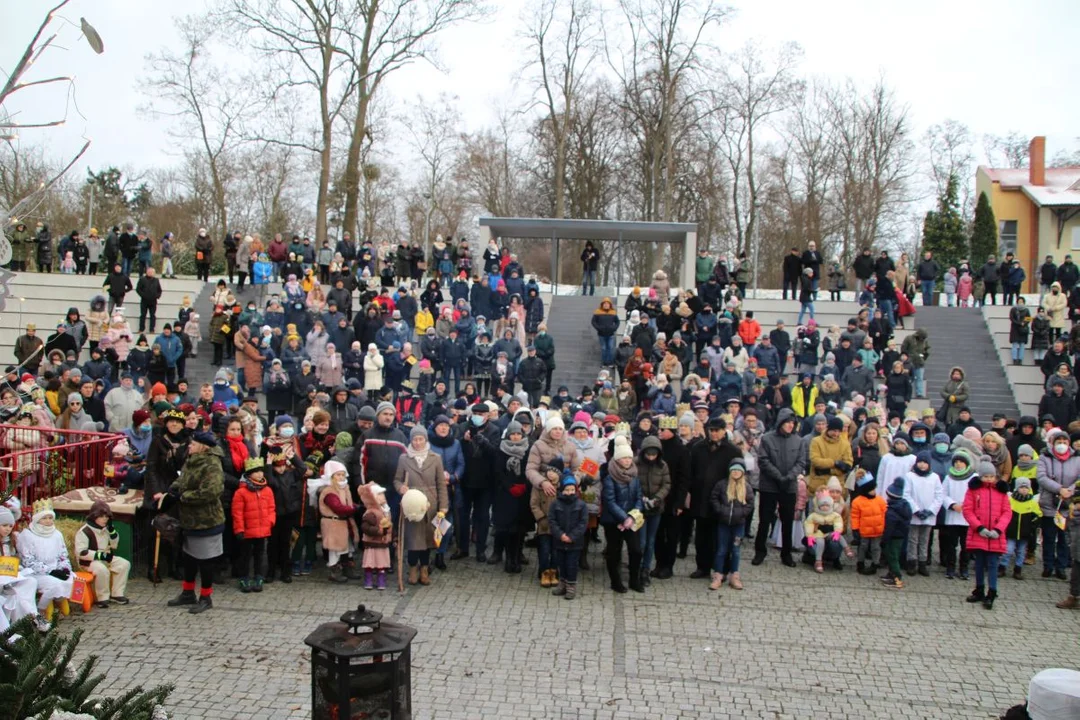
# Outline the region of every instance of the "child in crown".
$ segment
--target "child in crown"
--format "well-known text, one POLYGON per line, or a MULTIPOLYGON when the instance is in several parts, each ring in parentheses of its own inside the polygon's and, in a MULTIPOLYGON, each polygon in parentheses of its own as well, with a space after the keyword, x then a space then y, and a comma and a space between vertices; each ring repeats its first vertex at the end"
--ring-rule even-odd
POLYGON ((262 591, 264 581, 267 540, 270 536, 276 520, 276 511, 273 491, 268 486, 264 471, 264 461, 258 457, 246 459, 243 480, 233 497, 232 508, 233 529, 235 538, 240 544, 240 565, 243 575, 240 581, 240 590, 245 593, 262 591), (254 576, 250 573, 254 562, 254 576))
POLYGON ((63 535, 55 528, 55 515, 50 500, 34 502, 32 519, 28 529, 16 535, 16 543, 21 563, 36 581, 39 593, 38 609, 45 611, 46 619, 51 620, 54 599, 63 615, 68 615, 70 611, 68 599, 71 595, 73 583, 72 569, 63 535))

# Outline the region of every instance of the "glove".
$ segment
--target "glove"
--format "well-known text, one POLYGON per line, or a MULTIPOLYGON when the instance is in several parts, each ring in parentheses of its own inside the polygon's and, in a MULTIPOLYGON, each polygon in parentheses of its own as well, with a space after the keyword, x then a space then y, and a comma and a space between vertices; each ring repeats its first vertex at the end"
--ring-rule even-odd
POLYGON ((845 473, 849 472, 852 466, 848 463, 841 460, 839 460, 834 463, 835 467, 845 473))
POLYGON ((851 546, 859 546, 861 543, 861 536, 859 531, 852 531, 852 537, 851 546))
POLYGON ((985 528, 978 529, 978 534, 982 537, 988 539, 992 539, 991 531, 985 528))
POLYGON ((109 553, 102 551, 97 551, 94 555, 94 560, 105 562, 108 562, 110 558, 108 557, 109 553))
POLYGON ((445 513, 445 512, 440 511, 436 513, 436 518, 440 520, 444 519, 446 514, 445 513))
POLYGON ((1000 535, 999 531, 995 530, 989 530, 988 533, 987 537, 990 539, 998 539, 1000 535))
POLYGON ((66 581, 70 576, 70 570, 62 568, 52 570, 48 574, 53 577, 57 579, 62 581, 66 581))
POLYGON ((244 539, 244 533, 242 532, 238 532, 240 533, 235 533, 234 536, 237 541, 240 541, 244 539))
POLYGON ((929 518, 932 514, 930 510, 926 509, 918 511, 917 515, 919 518, 924 520, 929 518))
POLYGON ((831 539, 838 542, 840 540, 841 534, 839 531, 834 531, 831 536, 831 539))
POLYGON ((817 539, 813 536, 809 536, 806 538, 807 546, 812 548, 815 544, 817 539))

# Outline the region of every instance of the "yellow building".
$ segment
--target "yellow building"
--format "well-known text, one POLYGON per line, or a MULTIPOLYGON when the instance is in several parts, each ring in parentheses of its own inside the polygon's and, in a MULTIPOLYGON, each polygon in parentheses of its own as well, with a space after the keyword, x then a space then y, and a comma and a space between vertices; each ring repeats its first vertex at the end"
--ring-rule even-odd
POLYGON ((1028 283, 1027 291, 1038 290, 1038 269, 1047 255, 1052 256, 1056 264, 1060 264, 1068 254, 1080 265, 1080 167, 1045 168, 1045 138, 1040 136, 1032 139, 1029 149, 1029 168, 999 169, 978 166, 976 176, 976 195, 986 192, 998 224, 1000 254, 1013 251, 1027 273, 1028 283))

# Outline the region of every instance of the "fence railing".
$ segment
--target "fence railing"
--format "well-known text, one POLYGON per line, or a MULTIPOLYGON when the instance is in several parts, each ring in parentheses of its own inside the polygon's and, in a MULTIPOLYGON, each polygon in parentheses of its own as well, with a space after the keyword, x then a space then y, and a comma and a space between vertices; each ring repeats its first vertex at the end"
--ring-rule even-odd
POLYGON ((105 464, 110 460, 112 448, 123 436, 119 434, 0 424, 0 488, 6 495, 9 488, 24 506, 24 517, 29 518, 29 509, 34 501, 62 494, 71 490, 105 484, 104 473, 105 464))

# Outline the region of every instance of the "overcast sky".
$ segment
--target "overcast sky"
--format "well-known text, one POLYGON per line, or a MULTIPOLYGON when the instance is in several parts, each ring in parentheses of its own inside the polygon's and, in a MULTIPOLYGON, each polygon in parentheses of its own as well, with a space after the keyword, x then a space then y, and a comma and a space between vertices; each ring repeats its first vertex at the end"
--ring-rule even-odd
MULTIPOLYGON (((901 100, 909 105, 917 136, 928 126, 950 117, 967 125, 977 136, 1018 131, 1027 136, 1044 133, 1048 138, 1048 155, 1076 146, 1080 99, 1075 91, 1076 28, 1080 27, 1080 3, 1075 0, 1040 0, 1026 4, 1005 0, 910 0, 904 4, 843 0, 761 0, 733 3, 737 11, 716 38, 722 46, 734 49, 751 37, 769 45, 795 40, 804 48, 803 74, 840 80, 849 76, 868 85, 882 72, 901 100)), ((78 111, 70 107, 65 128, 48 132, 47 141, 57 155, 78 149, 84 136, 94 140, 84 165, 150 166, 174 162, 163 123, 135 112, 146 101, 135 85, 143 71, 145 54, 163 45, 177 45, 171 17, 187 3, 140 0, 74 0, 62 13, 76 24, 84 14, 104 38, 106 53, 96 57, 70 26, 61 31, 68 50, 48 53, 33 71, 29 79, 75 73, 78 111)), ((448 71, 445 75, 429 66, 414 66, 394 76, 388 87, 399 101, 446 92, 459 96, 467 129, 473 130, 494 122, 496 106, 525 103, 513 73, 523 62, 515 32, 525 0, 491 0, 498 9, 487 22, 453 28, 440 37, 440 60, 448 71)), ((51 3, 41 0, 0 0, 0 67, 9 72, 51 3)), ((25 92, 11 107, 23 121, 47 121, 64 116, 64 93, 44 88, 25 92)), ((43 141, 44 133, 23 132, 28 141, 43 141)), ((205 0, 193 0, 192 11, 205 0)), ((981 161, 981 139, 975 145, 981 161)))

